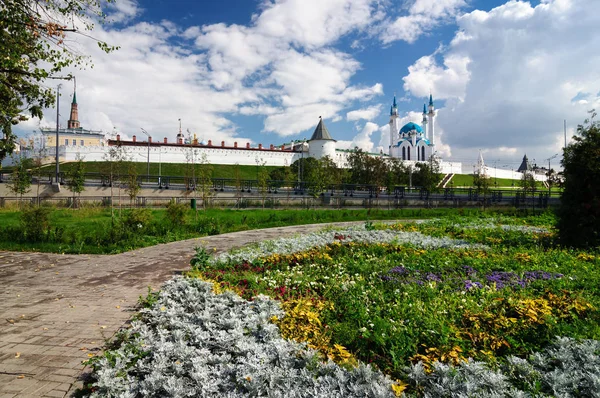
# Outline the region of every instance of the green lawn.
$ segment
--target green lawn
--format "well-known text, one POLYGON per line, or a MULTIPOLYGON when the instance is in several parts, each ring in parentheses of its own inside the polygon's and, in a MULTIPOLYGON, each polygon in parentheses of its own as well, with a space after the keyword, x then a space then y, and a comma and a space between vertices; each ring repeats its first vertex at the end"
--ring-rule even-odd
MULTIPOLYGON (((506 188, 513 189, 519 189, 521 181, 519 180, 497 178, 491 177, 490 180, 490 189, 495 189, 496 187, 500 189, 506 188)), ((451 181, 446 187, 473 187, 473 175, 469 174, 467 175, 459 174, 455 174, 451 181)), ((538 182, 536 184, 539 189, 544 188, 544 183, 538 182)))
MULTIPOLYGON (((254 165, 212 165, 213 169, 212 178, 235 178, 236 168, 239 168, 240 175, 242 179, 256 179, 257 173, 257 167, 254 165)), ((188 172, 185 170, 191 170, 191 165, 186 164, 162 163, 160 166, 160 175, 165 176, 185 176, 188 172)), ((105 162, 85 162, 85 168, 86 172, 96 172, 101 173, 105 167, 105 162)), ((136 170, 139 175, 146 175, 147 171, 147 163, 134 163, 136 170)), ((159 175, 159 163, 150 163, 150 175, 159 175)), ((65 163, 60 165, 60 170, 65 172, 71 169, 75 163, 65 163)), ((54 165, 44 166, 43 170, 47 172, 54 172, 54 165)), ((278 167, 270 166, 265 166, 269 172, 278 167)), ((197 169, 200 166, 196 165, 197 169)), ((191 175, 191 171, 188 173, 191 175)))
MULTIPOLYGON (((83 208, 76 210, 47 208, 47 226, 43 221, 43 217, 35 213, 30 217, 30 224, 26 225, 22 220, 22 212, 8 209, 0 210, 0 250, 34 251, 68 253, 116 253, 157 244, 203 236, 263 228, 316 223, 351 221, 426 218, 457 214, 479 214, 479 209, 413 209, 379 210, 230 210, 210 209, 196 213, 182 204, 183 220, 172 220, 165 209, 151 209, 115 210, 115 219, 111 220, 111 210, 106 208, 83 208)), ((508 209, 502 212, 515 212, 508 209)))

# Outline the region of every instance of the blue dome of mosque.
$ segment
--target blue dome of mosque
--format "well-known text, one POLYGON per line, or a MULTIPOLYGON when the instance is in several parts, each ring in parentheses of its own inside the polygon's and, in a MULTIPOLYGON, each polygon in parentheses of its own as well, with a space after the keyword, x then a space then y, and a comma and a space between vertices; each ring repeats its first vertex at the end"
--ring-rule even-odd
POLYGON ((423 132, 421 126, 412 122, 409 122, 400 129, 400 134, 408 133, 413 130, 415 130, 419 133, 421 133, 423 132))

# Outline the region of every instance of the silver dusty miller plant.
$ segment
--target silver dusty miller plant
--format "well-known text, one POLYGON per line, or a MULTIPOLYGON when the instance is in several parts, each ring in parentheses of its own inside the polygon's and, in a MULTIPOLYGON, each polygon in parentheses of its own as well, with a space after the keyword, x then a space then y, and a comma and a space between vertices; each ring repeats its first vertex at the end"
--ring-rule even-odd
POLYGON ((450 398, 487 397, 526 398, 524 397, 600 398, 600 342, 595 340, 586 340, 579 342, 569 338, 557 338, 551 346, 542 352, 533 354, 528 360, 510 356, 506 363, 496 370, 492 370, 482 362, 470 361, 457 367, 436 363, 431 373, 426 373, 422 364, 416 364, 407 369, 407 378, 413 392, 409 397, 446 397, 450 398))
POLYGON ((258 258, 274 254, 290 254, 305 251, 317 247, 322 247, 339 240, 343 236, 343 242, 382 243, 408 244, 420 248, 430 249, 441 248, 466 249, 473 248, 486 249, 487 245, 471 244, 465 241, 444 237, 434 237, 425 235, 418 232, 409 232, 389 230, 366 230, 365 225, 336 230, 328 230, 304 234, 289 238, 281 238, 262 242, 229 252, 223 253, 211 260, 215 262, 232 262, 237 263, 245 261, 252 262, 258 258))
POLYGON ((262 295, 249 302, 230 292, 219 295, 213 294, 211 284, 193 279, 176 278, 165 285, 163 291, 153 307, 142 311, 142 320, 134 322, 125 341, 119 349, 107 352, 95 365, 95 390, 90 397, 263 397, 393 397, 390 379, 364 364, 352 370, 346 370, 331 362, 321 363, 315 352, 302 345, 282 339, 278 328, 270 322, 270 317, 283 315, 278 303, 262 295))

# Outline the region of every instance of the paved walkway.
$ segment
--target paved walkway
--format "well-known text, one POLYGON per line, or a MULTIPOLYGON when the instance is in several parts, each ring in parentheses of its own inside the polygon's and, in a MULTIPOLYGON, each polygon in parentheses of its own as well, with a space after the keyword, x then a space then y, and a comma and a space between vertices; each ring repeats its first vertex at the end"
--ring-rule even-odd
MULTIPOLYGON (((148 286, 157 289, 174 274, 187 269, 195 247, 202 245, 219 253, 252 242, 322 229, 324 224, 307 225, 248 231, 182 241, 150 247, 116 255, 62 255, 42 253, 30 253, 0 252, 0 398, 17 397, 63 397, 71 394, 82 383, 77 381, 84 370, 82 362, 100 350, 108 339, 131 318, 134 312, 140 295, 146 295, 148 286)), ((338 223, 329 225, 348 225, 357 223, 338 223)))

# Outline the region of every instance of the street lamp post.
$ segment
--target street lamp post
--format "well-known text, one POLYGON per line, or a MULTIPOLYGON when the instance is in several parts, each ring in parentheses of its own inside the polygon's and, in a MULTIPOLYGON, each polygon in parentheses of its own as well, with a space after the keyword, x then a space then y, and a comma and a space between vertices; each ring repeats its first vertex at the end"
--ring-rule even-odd
POLYGON ((147 164, 147 182, 149 182, 150 168, 149 162, 150 158, 150 136, 148 132, 145 129, 141 128, 141 130, 148 138, 148 142, 147 140, 148 145, 147 164))
POLYGON ((58 187, 59 181, 59 115, 60 93, 60 89, 63 84, 58 84, 57 89, 57 104, 56 109, 57 113, 56 120, 56 139, 55 146, 56 150, 55 157, 55 181, 58 187))

